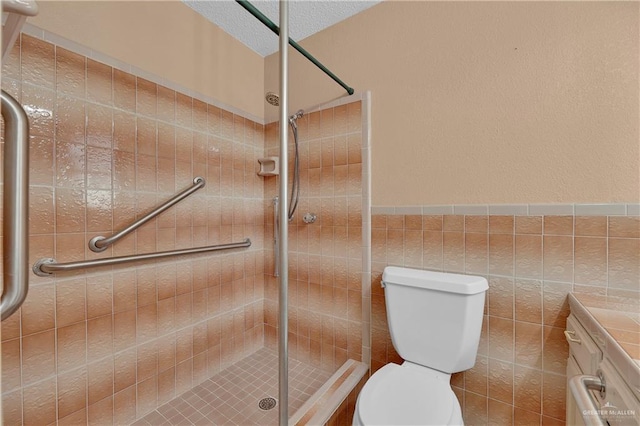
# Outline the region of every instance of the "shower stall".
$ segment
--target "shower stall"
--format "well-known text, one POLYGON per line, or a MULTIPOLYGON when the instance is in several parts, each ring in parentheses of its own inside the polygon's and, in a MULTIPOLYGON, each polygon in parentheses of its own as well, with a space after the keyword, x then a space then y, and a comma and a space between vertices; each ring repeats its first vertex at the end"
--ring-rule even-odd
MULTIPOLYGON (((12 314, 4 308, 7 291, 3 294, 2 351, 2 415, 4 424, 313 424, 338 421, 345 423, 370 361, 369 321, 369 94, 359 93, 290 114, 285 83, 280 89, 281 120, 265 123, 148 73, 141 74, 104 54, 98 61, 75 43, 27 24, 3 59, 2 90, 21 104, 29 121, 29 218, 27 238, 17 245, 28 252, 28 291, 23 305, 12 314), (259 177, 257 159, 267 156, 283 158, 279 177, 259 177), (280 229, 280 275, 276 277, 276 223, 280 229), (276 222, 272 202, 277 195, 282 209, 276 222), (304 221, 305 214, 315 215, 315 222, 304 221)), ((281 48, 287 46, 286 24, 282 24, 281 48)), ((11 133, 3 120, 3 148, 11 133)), ((5 197, 4 214, 16 203, 5 197)), ((15 239, 4 226, 3 242, 15 239)), ((10 179, 3 179, 2 191, 7 195, 10 179)))

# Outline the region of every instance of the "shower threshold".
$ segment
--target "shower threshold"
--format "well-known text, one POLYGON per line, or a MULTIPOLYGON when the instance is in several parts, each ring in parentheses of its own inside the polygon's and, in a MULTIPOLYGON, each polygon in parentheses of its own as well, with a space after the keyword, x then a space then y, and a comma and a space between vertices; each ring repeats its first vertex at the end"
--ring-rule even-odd
MULTIPOLYGON (((262 348, 249 356, 228 367, 186 392, 156 409, 135 422, 133 426, 216 425, 273 425, 278 423, 278 357, 276 352, 267 348, 262 348)), ((293 414, 332 377, 332 372, 311 366, 290 358, 289 363, 289 413, 293 414)))

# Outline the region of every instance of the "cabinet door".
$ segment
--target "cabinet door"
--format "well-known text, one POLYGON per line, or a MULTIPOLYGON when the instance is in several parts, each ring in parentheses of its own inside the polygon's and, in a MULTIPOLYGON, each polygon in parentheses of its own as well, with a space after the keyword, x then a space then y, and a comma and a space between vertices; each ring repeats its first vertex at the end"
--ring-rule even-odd
POLYGON ((585 424, 576 404, 568 385, 568 380, 574 376, 583 374, 574 358, 571 354, 567 360, 566 377, 567 375, 566 406, 566 426, 584 426, 585 424))

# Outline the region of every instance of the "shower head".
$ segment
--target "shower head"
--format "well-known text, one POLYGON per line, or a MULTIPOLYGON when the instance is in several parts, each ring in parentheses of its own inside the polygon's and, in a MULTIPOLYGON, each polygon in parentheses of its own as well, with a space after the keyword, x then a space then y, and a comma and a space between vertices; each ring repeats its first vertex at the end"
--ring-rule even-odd
POLYGON ((267 92, 265 98, 268 103, 274 106, 279 106, 279 95, 278 95, 275 93, 271 92, 267 92))
MULTIPOLYGON (((278 106, 280 105, 279 100, 279 95, 273 92, 267 92, 265 96, 266 101, 270 104, 274 106, 278 106)), ((294 114, 289 117, 289 122, 291 123, 295 123, 295 121, 303 116, 304 112, 301 108, 294 114)))

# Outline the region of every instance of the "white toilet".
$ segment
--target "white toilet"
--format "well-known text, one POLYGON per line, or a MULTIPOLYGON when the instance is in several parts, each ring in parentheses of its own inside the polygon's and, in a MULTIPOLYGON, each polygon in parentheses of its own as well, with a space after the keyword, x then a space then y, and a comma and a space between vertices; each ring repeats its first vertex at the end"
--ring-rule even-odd
POLYGON ((463 425, 463 420, 459 403, 450 385, 451 374, 471 368, 475 362, 481 330, 487 281, 482 277, 434 272, 396 267, 386 267, 383 274, 382 284, 385 289, 388 325, 395 349, 405 362, 401 365, 391 363, 376 371, 365 384, 358 397, 353 420, 353 425, 463 425))

